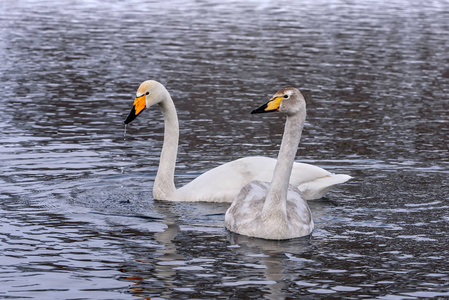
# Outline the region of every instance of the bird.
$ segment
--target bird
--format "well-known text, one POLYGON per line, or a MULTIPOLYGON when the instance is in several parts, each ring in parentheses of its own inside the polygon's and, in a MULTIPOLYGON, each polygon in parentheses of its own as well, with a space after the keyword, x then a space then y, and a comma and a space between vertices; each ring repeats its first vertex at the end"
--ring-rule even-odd
MULTIPOLYGON (((277 159, 259 156, 244 157, 221 165, 203 173, 187 184, 177 189, 174 183, 174 174, 177 155, 179 135, 179 124, 176 110, 173 100, 164 85, 154 80, 148 80, 141 83, 137 91, 133 106, 124 123, 128 124, 135 119, 145 110, 157 104, 162 111, 164 118, 164 139, 160 159, 159 166, 153 186, 153 198, 157 200, 180 201, 196 202, 200 201, 209 202, 224 202, 231 203, 239 192, 241 188, 253 180, 270 181, 277 159)), ((295 162, 290 182, 294 186, 303 191, 303 198, 310 200, 321 198, 335 185, 345 182, 353 177, 345 174, 334 174, 314 165, 295 162)))
POLYGON ((303 198, 299 189, 289 184, 291 174, 297 149, 305 122, 306 116, 306 102, 300 91, 292 86, 280 90, 265 104, 251 112, 252 114, 279 111, 287 116, 281 145, 271 182, 259 181, 255 180, 243 187, 226 212, 225 217, 225 227, 232 232, 247 236, 271 240, 285 240, 310 235, 314 228, 312 214, 307 203, 303 198))

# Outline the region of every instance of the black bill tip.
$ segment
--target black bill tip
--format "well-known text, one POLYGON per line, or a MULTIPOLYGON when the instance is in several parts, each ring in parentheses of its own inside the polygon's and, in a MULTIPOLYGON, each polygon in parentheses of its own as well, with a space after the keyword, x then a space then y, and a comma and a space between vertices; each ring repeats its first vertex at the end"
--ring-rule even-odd
POLYGON ((133 106, 128 116, 124 122, 124 124, 128 124, 134 120, 143 110, 136 115, 135 106, 133 106))
POLYGON ((252 112, 251 110, 251 114, 264 113, 269 112, 264 110, 267 108, 267 103, 258 108, 253 110, 252 112))

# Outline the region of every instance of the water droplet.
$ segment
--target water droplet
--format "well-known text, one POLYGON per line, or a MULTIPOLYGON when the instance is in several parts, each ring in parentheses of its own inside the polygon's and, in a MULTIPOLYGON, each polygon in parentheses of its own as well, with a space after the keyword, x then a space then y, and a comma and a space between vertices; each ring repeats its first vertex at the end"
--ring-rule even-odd
POLYGON ((126 134, 127 124, 125 124, 124 135, 124 140, 126 138, 126 134))

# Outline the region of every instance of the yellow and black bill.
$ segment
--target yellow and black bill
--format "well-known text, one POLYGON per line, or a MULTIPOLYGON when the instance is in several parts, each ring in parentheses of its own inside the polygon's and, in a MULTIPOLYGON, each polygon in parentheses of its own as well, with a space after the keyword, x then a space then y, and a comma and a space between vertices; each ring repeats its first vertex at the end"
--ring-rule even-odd
POLYGON ((275 111, 279 111, 280 104, 282 99, 283 99, 283 96, 278 96, 280 97, 274 97, 269 100, 271 101, 269 101, 260 107, 252 111, 251 114, 262 113, 272 112, 275 111))
POLYGON ((135 98, 133 106, 128 116, 124 122, 126 124, 130 123, 131 122, 141 113, 146 109, 146 97, 144 97, 148 94, 142 94, 144 95, 135 98))

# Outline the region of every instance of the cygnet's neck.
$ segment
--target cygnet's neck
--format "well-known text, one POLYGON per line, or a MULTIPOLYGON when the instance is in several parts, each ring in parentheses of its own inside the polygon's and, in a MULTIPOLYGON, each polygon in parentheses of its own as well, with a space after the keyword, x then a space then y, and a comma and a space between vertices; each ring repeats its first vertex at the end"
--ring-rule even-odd
POLYGON ((287 216, 286 208, 288 187, 293 165, 295 158, 297 149, 301 136, 305 121, 305 110, 302 110, 295 114, 287 116, 284 132, 280 149, 271 184, 270 184, 262 212, 262 217, 271 218, 282 219, 286 220, 287 216))
POLYGON ((164 140, 160 158, 159 168, 156 176, 153 188, 153 198, 159 200, 170 200, 176 190, 174 182, 174 174, 177 155, 179 134, 179 125, 175 106, 172 99, 168 93, 164 100, 159 103, 159 104, 164 116, 164 140))

